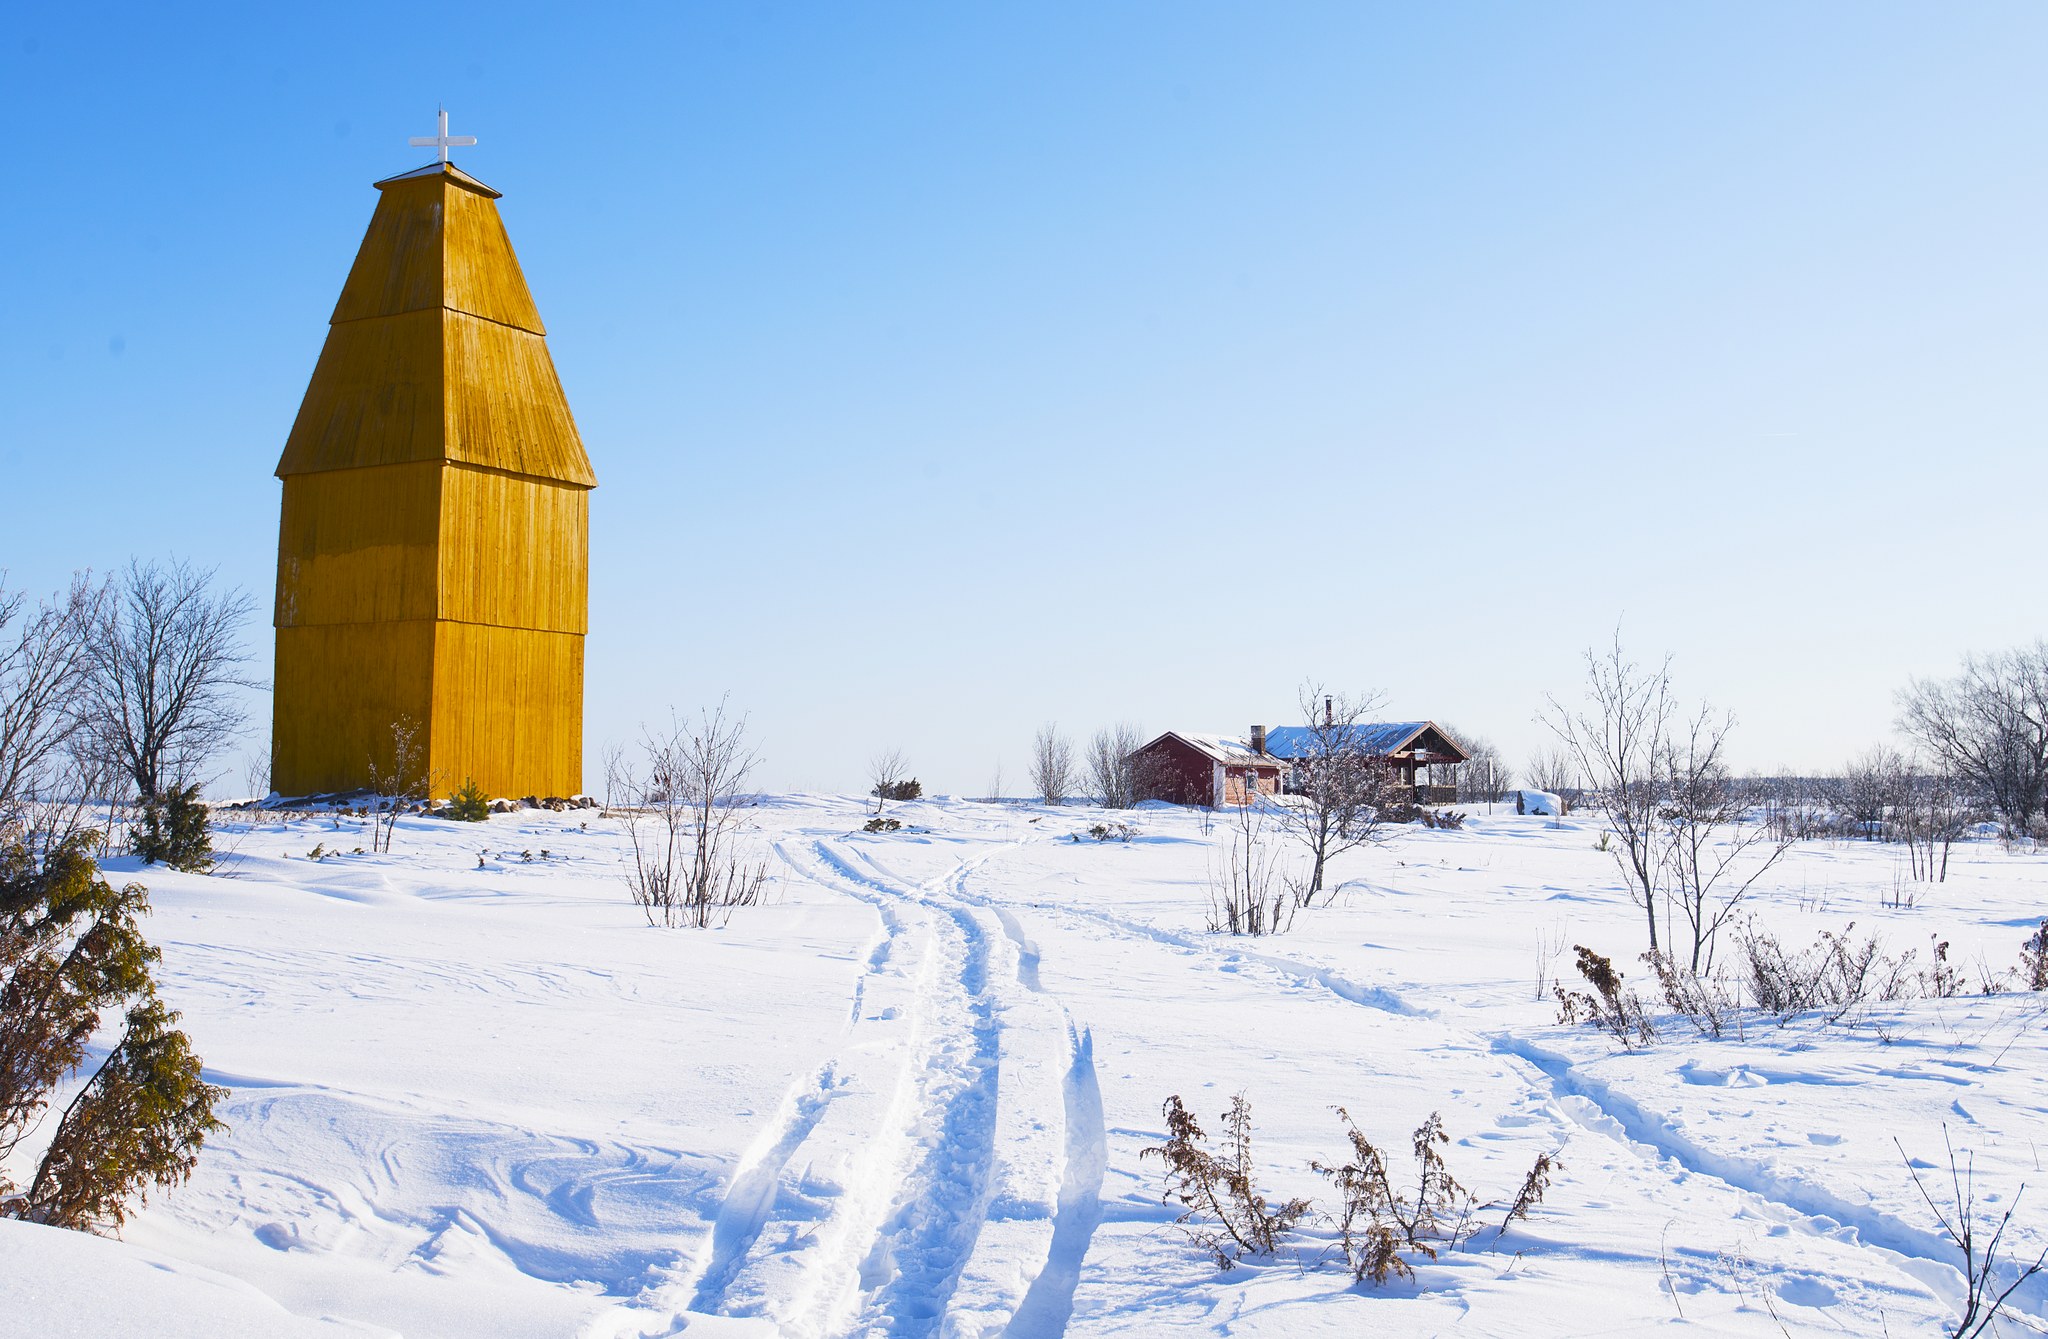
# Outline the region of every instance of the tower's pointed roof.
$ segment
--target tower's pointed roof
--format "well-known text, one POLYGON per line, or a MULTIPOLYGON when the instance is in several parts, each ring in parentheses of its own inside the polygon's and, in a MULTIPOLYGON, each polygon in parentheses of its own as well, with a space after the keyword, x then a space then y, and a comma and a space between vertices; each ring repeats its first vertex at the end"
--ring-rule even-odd
POLYGON ((545 332, 494 203, 500 193, 448 163, 437 163, 375 183, 381 198, 331 318, 330 331, 277 469, 278 475, 445 459, 588 487, 596 482, 543 338, 545 332))

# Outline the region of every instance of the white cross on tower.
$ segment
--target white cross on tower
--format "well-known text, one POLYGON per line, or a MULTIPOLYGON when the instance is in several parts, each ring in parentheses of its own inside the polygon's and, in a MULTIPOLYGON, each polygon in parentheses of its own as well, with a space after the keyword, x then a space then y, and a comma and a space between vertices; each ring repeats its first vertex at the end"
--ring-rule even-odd
POLYGON ((409 145, 415 147, 438 147, 440 160, 444 165, 449 161, 448 150, 451 146, 463 147, 476 145, 477 139, 473 136, 451 137, 448 133, 448 115, 444 107, 438 110, 438 135, 434 137, 410 137, 409 145))

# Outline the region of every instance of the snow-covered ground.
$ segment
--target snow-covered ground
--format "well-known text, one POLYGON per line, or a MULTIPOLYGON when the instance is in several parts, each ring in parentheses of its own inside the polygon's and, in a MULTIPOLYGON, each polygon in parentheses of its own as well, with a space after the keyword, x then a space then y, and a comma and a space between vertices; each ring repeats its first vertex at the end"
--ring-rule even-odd
MULTIPOLYGON (((1592 1029, 1563 1027, 1538 982, 1569 975, 1572 943, 1598 948, 1643 985, 1641 915, 1622 892, 1593 820, 1476 812, 1463 832, 1412 828, 1337 863, 1350 888, 1280 937, 1237 940, 1206 933, 1208 874, 1228 829, 1181 810, 1146 808, 1129 843, 1087 838, 1098 811, 943 800, 891 806, 904 831, 866 835, 858 800, 791 795, 752 811, 773 877, 766 902, 713 931, 651 929, 624 893, 617 825, 588 812, 400 822, 393 854, 307 855, 371 845, 358 820, 223 821, 224 876, 147 871, 167 993, 229 1101, 191 1183, 150 1200, 116 1244, 7 1223, 0 1232, 0 1332, 476 1336, 1168 1334, 1319 1335, 1937 1334, 1961 1297, 1957 1261, 1908 1177, 1901 1149, 1946 1190, 1945 1137, 1974 1159, 1981 1211, 1999 1213, 2039 1170, 2048 1088, 2048 1011, 2029 993, 1878 1005, 1842 1022, 1757 1020, 1712 1043, 1674 1023, 1653 1046, 1626 1053, 1592 1029), (1240 1090, 1251 1101, 1262 1182, 1277 1196, 1332 1197, 1309 1163, 1345 1156, 1338 1104, 1406 1171, 1409 1131, 1441 1110, 1452 1171, 1484 1200, 1509 1198, 1536 1155, 1556 1151, 1563 1166, 1529 1221, 1493 1230, 1379 1291, 1351 1283, 1327 1221, 1309 1221, 1279 1256, 1220 1274, 1161 1207, 1162 1099, 1177 1093, 1208 1127, 1240 1090)), ((2048 905, 2048 859, 1973 843, 1906 909, 1889 908, 1903 876, 1896 847, 1801 843, 1753 894, 1755 910, 1790 945, 1852 922, 1899 952, 1941 936, 1965 974, 2008 968, 2048 905)), ((2029 1259, 2048 1241, 2048 1184, 2022 1200, 2008 1248, 2029 1259)), ((2017 1294, 2024 1318, 2048 1322, 2048 1287, 2017 1294)))

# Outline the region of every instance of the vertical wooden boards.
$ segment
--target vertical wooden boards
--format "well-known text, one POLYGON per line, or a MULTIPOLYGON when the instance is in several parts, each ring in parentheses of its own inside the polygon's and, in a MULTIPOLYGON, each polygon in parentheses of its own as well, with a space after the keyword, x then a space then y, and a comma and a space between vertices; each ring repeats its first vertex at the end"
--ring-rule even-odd
POLYGON ((441 187, 444 224, 442 306, 540 336, 546 333, 493 199, 451 182, 441 187))
POLYGON ((273 721, 273 786, 280 794, 299 795, 348 790, 368 785, 371 766, 391 767, 391 724, 406 716, 426 727, 431 719, 435 621, 422 620, 287 627, 278 628, 273 721))
POLYGON ((277 469, 278 477, 327 470, 442 459, 445 418, 442 314, 437 310, 333 326, 324 344, 277 469))
POLYGON ((331 319, 335 324, 414 311, 447 308, 540 334, 545 332, 493 200, 497 194, 463 174, 452 172, 405 176, 378 183, 381 198, 331 319))
POLYGON ((442 452, 448 459, 588 487, 596 482, 544 339, 536 334, 458 313, 443 313, 442 329, 443 405, 442 452))
POLYGON ((596 481, 543 337, 455 312, 432 310, 333 326, 319 357, 277 471, 280 476, 418 461, 452 460, 590 487, 596 481))
POLYGON ((439 612, 442 464, 428 462, 291 476, 284 485, 275 622, 278 627, 433 618, 439 612))
POLYGON ((580 793, 582 783, 583 638, 579 635, 442 620, 435 627, 431 753, 438 792, 448 793, 470 778, 492 796, 562 796, 580 793))
POLYGON ((441 494, 438 616, 450 620, 580 634, 587 630, 588 490, 531 478, 450 465, 444 472, 441 494))

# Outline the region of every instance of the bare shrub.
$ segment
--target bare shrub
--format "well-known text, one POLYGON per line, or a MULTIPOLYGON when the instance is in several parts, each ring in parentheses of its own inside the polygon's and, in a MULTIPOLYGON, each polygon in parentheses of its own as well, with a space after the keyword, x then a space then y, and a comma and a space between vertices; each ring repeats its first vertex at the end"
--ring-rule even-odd
POLYGON ((1919 1169, 1898 1140, 1894 1140, 1915 1187, 1948 1240, 1961 1256, 1961 1272, 1965 1285, 1964 1299, 1951 1333, 1952 1339, 1975 1339, 1989 1330, 1995 1334, 1997 1320, 2014 1292, 2048 1265, 2048 1247, 2031 1262, 2017 1268, 2011 1282, 2001 1289, 1999 1275, 2008 1263, 2003 1257, 2004 1240, 2026 1187, 2021 1185, 1994 1226, 1987 1220, 1980 1224, 1973 1158, 1967 1155, 1960 1165, 1944 1122, 1944 1139, 1950 1171, 1950 1196, 1946 1206, 1937 1203, 1920 1176, 1919 1169))
POLYGON ((1312 1207, 1308 1200, 1292 1199, 1272 1207, 1257 1188, 1252 1154, 1249 1103, 1240 1091, 1222 1117, 1227 1148, 1220 1157, 1208 1151, 1207 1136, 1176 1093, 1167 1099, 1162 1109, 1167 1126, 1167 1143, 1142 1149, 1140 1158, 1158 1157, 1164 1165, 1162 1204, 1179 1204, 1182 1210, 1174 1222, 1225 1271, 1248 1254, 1272 1256, 1281 1240, 1312 1207))
POLYGON ((1964 982, 1963 974, 1949 959, 1950 942, 1930 935, 1931 947, 1929 967, 1918 976, 1924 995, 1929 998, 1952 998, 1961 993, 1964 982))
POLYGON ((1234 807, 1223 850, 1212 855, 1209 876, 1210 909, 1206 927, 1212 932, 1254 936, 1285 932, 1290 926, 1300 901, 1281 869, 1280 858, 1267 837, 1259 806, 1250 804, 1234 807))
POLYGON ((1888 825, 1893 811, 1905 800, 1909 764, 1906 758, 1896 750, 1879 744, 1852 758, 1832 785, 1830 798, 1837 809, 1866 840, 1883 840, 1888 834, 1888 825))
POLYGON ((1757 817, 1773 838, 1787 843, 1841 835, 1846 820, 1840 818, 1833 807, 1831 782, 1798 776, 1781 776, 1769 778, 1753 778, 1747 786, 1757 817))
POLYGON ((1661 952, 1653 951, 1641 955, 1657 978, 1667 1007, 1688 1020, 1702 1036, 1719 1039, 1736 1018, 1740 1007, 1720 977, 1703 975, 1675 965, 1661 952))
MULTIPOLYGON (((1454 1177, 1440 1150, 1450 1142, 1440 1113, 1432 1113, 1410 1138, 1416 1169, 1413 1196, 1396 1189, 1382 1151, 1371 1143, 1343 1107, 1337 1107, 1352 1154, 1342 1166, 1312 1162, 1313 1169, 1331 1180, 1342 1198, 1338 1221, 1340 1245, 1355 1279, 1381 1286, 1391 1277, 1412 1277, 1413 1270, 1400 1254, 1404 1249, 1435 1260, 1440 1248, 1456 1250, 1479 1230, 1477 1203, 1472 1193, 1454 1177)), ((1548 1190, 1552 1173, 1562 1167, 1553 1153, 1540 1154, 1507 1207, 1496 1236, 1504 1234, 1511 1221, 1525 1218, 1548 1190)))
POLYGON ((1978 818, 1978 810, 1968 800, 1958 779, 1940 768, 1925 772, 1909 765, 1902 777, 1901 793, 1894 809, 1896 834, 1907 844, 1912 877, 1922 882, 1945 882, 1951 848, 1978 818))
POLYGON ((1485 803, 1491 807, 1513 783, 1513 773, 1498 748, 1488 740, 1459 730, 1453 725, 1447 731, 1463 744, 1468 754, 1467 761, 1455 764, 1433 764, 1430 768, 1432 783, 1453 786, 1457 802, 1468 804, 1485 803))
POLYGON ((767 878, 766 863, 751 857, 745 848, 744 789, 759 759, 746 738, 745 718, 731 716, 723 699, 715 710, 700 710, 695 729, 674 717, 666 734, 643 730, 639 764, 619 759, 620 774, 609 786, 632 799, 620 812, 630 848, 629 890, 651 925, 706 927, 728 921, 734 909, 756 904, 767 878))
POLYGON ((401 715, 389 726, 390 748, 387 759, 371 758, 367 766, 372 790, 382 797, 373 813, 373 851, 389 852, 400 814, 421 803, 431 793, 432 787, 426 764, 426 745, 421 724, 410 717, 401 715))
POLYGON ((1495 1236, 1504 1235, 1511 1223, 1518 1219, 1526 1221, 1532 1208, 1541 1203, 1550 1186, 1552 1174, 1564 1167, 1555 1152, 1545 1152, 1537 1157, 1510 1204, 1495 1236))
POLYGON ((1032 785, 1044 804, 1054 806, 1064 804, 1072 789, 1075 769, 1071 742, 1059 733, 1056 723, 1047 723, 1034 735, 1029 771, 1032 785))
POLYGON ((1811 948, 1796 952, 1787 950, 1774 935, 1752 924, 1737 936, 1746 986, 1753 1002, 1763 1012, 1783 1020, 1808 1011, 1825 1011, 1826 1021, 1834 1024, 1868 1001, 1897 999, 1916 992, 1919 982, 1911 968, 1915 955, 1910 951, 1896 958, 1884 954, 1881 940, 1874 933, 1858 941, 1853 921, 1840 932, 1822 931, 1811 948))
POLYGON ((2048 990, 2048 919, 2044 919, 2038 929, 2023 942, 2020 959, 2020 974, 2027 983, 2027 988, 2034 991, 2048 990))
POLYGON ((1574 945, 1577 970, 1592 988, 1592 992, 1567 992, 1561 984, 1552 988, 1560 1006, 1559 1023, 1587 1022, 1609 1033, 1626 1048, 1649 1044, 1657 1035, 1640 997, 1623 987, 1623 974, 1614 968, 1611 960, 1581 945, 1574 945))

